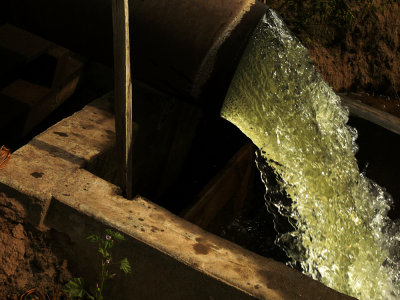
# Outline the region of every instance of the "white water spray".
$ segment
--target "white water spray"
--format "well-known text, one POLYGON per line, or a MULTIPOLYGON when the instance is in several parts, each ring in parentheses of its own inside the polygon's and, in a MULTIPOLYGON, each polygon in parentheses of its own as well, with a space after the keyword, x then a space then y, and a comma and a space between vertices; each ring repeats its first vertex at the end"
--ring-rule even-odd
POLYGON ((299 261, 305 273, 339 291, 361 299, 399 299, 399 248, 400 235, 395 224, 386 217, 392 200, 382 189, 359 172, 355 155, 358 147, 355 143, 357 132, 346 124, 348 119, 348 110, 342 107, 339 98, 323 80, 313 65, 307 51, 291 33, 274 11, 269 10, 257 27, 243 55, 228 92, 221 115, 242 130, 259 148, 280 179, 282 186, 293 201, 289 208, 280 203, 274 203, 278 208, 294 221, 296 230, 285 235, 296 243, 286 250, 289 256, 299 261), (293 249, 303 249, 300 257, 293 249))

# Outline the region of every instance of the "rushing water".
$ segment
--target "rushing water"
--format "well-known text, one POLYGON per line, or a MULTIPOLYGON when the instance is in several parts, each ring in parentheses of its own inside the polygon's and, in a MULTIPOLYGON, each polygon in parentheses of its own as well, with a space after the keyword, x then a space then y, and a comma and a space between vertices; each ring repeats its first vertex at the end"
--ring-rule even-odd
POLYGON ((395 224, 386 217, 392 200, 383 189, 359 172, 355 156, 357 131, 346 124, 349 111, 340 105, 340 100, 315 69, 307 51, 291 33, 274 11, 269 10, 257 26, 241 60, 230 87, 221 112, 222 116, 240 128, 260 149, 264 158, 273 169, 287 195, 292 199, 292 203, 274 202, 278 210, 293 223, 295 230, 280 236, 280 240, 291 240, 291 245, 284 248, 289 256, 300 263, 304 273, 339 291, 361 299, 400 299, 399 276, 399 245, 400 237, 395 224))

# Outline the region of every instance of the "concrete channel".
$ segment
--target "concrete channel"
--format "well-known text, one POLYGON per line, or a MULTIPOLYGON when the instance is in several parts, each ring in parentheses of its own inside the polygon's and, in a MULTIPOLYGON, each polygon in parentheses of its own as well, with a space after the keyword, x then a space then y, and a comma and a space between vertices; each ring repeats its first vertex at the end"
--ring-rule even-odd
MULTIPOLYGON (((138 195, 131 201, 125 199, 119 187, 112 183, 115 174, 99 177, 98 170, 108 170, 107 158, 115 146, 115 124, 113 112, 113 94, 107 94, 42 132, 13 153, 6 166, 0 170, 0 192, 22 204, 27 211, 27 221, 41 230, 53 230, 57 237, 56 242, 66 255, 71 269, 93 286, 96 281, 96 248, 85 239, 89 234, 102 234, 107 227, 118 230, 128 239, 118 247, 118 253, 131 262, 133 275, 117 277, 105 292, 105 299, 267 299, 272 300, 291 299, 353 299, 339 293, 279 262, 263 257, 210 233, 174 214, 154 202, 176 177, 202 114, 206 110, 217 115, 237 63, 252 31, 267 8, 254 0, 198 1, 195 6, 188 0, 161 1, 135 1, 133 9, 133 49, 134 77, 169 95, 146 93, 135 95, 134 103, 143 103, 134 108, 134 113, 142 109, 139 131, 146 134, 134 141, 142 151, 134 151, 134 186, 138 195), (146 124, 167 128, 156 137, 146 124), (159 160, 152 160, 145 145, 155 139, 153 155, 159 160), (165 110, 169 111, 169 119, 163 119, 165 110), (158 149, 169 151, 167 158, 158 149), (154 123, 150 111, 158 121, 154 123)), ((112 58, 112 34, 110 1, 51 0, 29 1, 9 1, 9 22, 46 38, 93 60, 110 65, 112 58)))
POLYGON ((268 258, 262 257, 226 240, 209 233, 171 213, 162 207, 138 195, 132 202, 124 199, 119 188, 88 171, 90 164, 113 146, 115 139, 112 94, 107 94, 86 106, 80 111, 52 126, 15 152, 5 168, 0 170, 0 191, 24 205, 28 214, 28 221, 42 230, 54 229, 60 237, 57 241, 67 254, 71 265, 85 278, 94 283, 96 279, 94 254, 96 250, 84 237, 94 233, 102 233, 105 228, 112 228, 123 233, 127 238, 118 251, 132 262, 133 274, 127 277, 121 276, 106 292, 110 299, 332 299, 351 299, 311 279, 283 264, 268 258))

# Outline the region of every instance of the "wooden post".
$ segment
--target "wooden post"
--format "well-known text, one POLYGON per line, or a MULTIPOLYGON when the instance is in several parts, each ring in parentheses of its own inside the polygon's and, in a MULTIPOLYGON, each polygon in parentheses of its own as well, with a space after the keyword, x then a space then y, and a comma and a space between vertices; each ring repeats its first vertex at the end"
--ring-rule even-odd
POLYGON ((115 87, 114 91, 115 113, 115 121, 117 145, 117 151, 120 160, 121 180, 122 188, 125 189, 127 199, 132 199, 133 195, 132 186, 132 158, 133 136, 132 111, 132 86, 131 77, 130 54, 129 27, 129 9, 128 0, 112 0, 113 29, 114 51, 114 69, 115 87))

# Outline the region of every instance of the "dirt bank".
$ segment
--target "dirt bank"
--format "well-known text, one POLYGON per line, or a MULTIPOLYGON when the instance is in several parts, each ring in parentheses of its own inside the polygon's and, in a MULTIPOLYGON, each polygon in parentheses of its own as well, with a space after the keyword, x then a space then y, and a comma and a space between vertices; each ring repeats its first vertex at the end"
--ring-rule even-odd
MULTIPOLYGON (((57 299, 66 299, 61 292, 62 286, 72 277, 67 268, 67 261, 56 255, 52 250, 52 241, 51 232, 44 233, 37 230, 25 223, 24 219, 26 215, 24 208, 14 199, 6 197, 4 193, 0 193, 0 299, 19 299, 23 293, 33 288, 39 289, 43 294, 47 294, 52 299, 54 293, 57 299)), ((35 299, 33 297, 25 299, 35 299)))
POLYGON ((267 4, 278 11, 292 30, 302 41, 309 51, 324 79, 338 92, 366 92, 370 94, 390 96, 400 107, 400 0, 387 4, 382 3, 392 1, 372 1, 374 6, 368 6, 368 1, 315 1, 311 0, 299 1, 288 1, 266 0, 267 4), (323 3, 336 3, 343 2, 340 6, 322 7, 314 5, 323 3), (315 11, 314 16, 310 12, 315 11))

